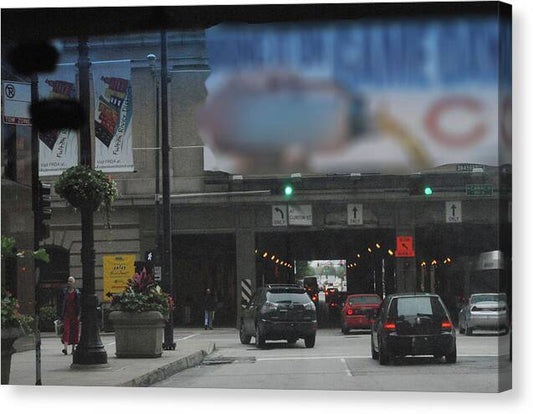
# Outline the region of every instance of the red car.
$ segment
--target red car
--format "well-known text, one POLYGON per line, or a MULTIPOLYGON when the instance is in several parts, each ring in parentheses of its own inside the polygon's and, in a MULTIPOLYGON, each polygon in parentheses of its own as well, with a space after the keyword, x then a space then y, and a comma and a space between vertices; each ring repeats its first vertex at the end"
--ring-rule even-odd
POLYGON ((350 329, 370 329, 374 321, 375 315, 382 301, 381 297, 375 294, 354 294, 347 297, 343 308, 341 312, 341 329, 343 334, 347 334, 350 329))

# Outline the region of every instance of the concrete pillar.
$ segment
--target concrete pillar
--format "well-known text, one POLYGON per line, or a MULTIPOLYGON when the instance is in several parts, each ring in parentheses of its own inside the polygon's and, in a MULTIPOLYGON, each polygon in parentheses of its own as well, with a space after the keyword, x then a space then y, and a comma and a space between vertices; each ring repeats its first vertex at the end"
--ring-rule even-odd
POLYGON ((245 286, 250 286, 251 292, 255 292, 256 286, 256 259, 254 250, 255 248, 255 232, 253 228, 253 209, 238 209, 236 216, 238 223, 236 234, 236 297, 237 305, 236 303, 237 313, 236 325, 238 328, 238 323, 240 319, 242 308, 243 289, 242 280, 249 280, 250 284, 245 286))
MULTIPOLYGON (((396 257, 396 288, 397 292, 413 292, 417 291, 416 264, 416 256, 414 257, 396 257)), ((412 205, 408 205, 408 203, 399 203, 396 205, 395 224, 395 228, 396 236, 413 236, 413 245, 416 253, 415 222, 415 210, 412 205)))

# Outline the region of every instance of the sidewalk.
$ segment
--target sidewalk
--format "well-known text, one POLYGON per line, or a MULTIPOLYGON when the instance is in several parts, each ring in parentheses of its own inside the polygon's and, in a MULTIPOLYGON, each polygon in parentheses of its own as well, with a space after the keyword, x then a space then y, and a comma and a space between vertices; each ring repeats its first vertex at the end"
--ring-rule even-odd
MULTIPOLYGON (((176 343, 176 351, 164 351, 161 358, 137 358, 133 359, 115 358, 115 338, 113 333, 102 333, 100 337, 106 351, 108 359, 108 365, 79 369, 71 369, 72 359, 69 346, 69 355, 65 356, 61 352, 62 346, 58 337, 50 333, 43 333, 41 343, 41 377, 42 385, 93 386, 147 386, 171 376, 182 370, 200 364, 206 355, 212 353, 215 349, 215 343, 209 339, 209 335, 203 334, 204 329, 175 329, 174 336, 176 343)), ((36 379, 36 358, 34 349, 28 350, 27 341, 18 347, 22 352, 17 352, 12 356, 10 380, 10 385, 35 385, 36 379)))

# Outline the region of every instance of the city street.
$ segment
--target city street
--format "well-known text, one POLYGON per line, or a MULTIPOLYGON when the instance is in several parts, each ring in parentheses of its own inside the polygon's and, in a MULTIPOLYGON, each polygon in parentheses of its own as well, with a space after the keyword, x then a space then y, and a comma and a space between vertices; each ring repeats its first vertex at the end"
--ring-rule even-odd
POLYGON ((319 329, 315 348, 306 349, 302 339, 292 346, 283 341, 267 342, 266 349, 257 349, 252 338, 251 345, 242 345, 239 341, 237 329, 221 328, 199 334, 215 341, 217 350, 205 359, 201 365, 181 372, 155 385, 161 387, 279 389, 356 390, 388 391, 393 390, 474 392, 495 392, 506 384, 498 384, 498 373, 512 369, 508 355, 509 335, 499 336, 492 334, 478 333, 470 337, 457 335, 458 360, 455 365, 424 357, 408 358, 394 362, 388 366, 381 366, 370 357, 370 336, 368 331, 352 332, 345 336, 337 329, 319 329))

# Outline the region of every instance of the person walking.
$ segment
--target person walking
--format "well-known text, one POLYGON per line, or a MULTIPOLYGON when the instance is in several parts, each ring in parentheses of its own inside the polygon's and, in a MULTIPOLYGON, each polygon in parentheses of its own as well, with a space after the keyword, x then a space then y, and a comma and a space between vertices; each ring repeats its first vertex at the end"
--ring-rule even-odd
POLYGON ((205 316, 204 327, 205 330, 209 329, 211 330, 213 329, 212 325, 216 308, 216 301, 215 296, 211 293, 210 288, 206 289, 206 294, 204 302, 204 312, 205 316))
POLYGON ((75 277, 70 276, 67 281, 67 286, 63 291, 63 302, 60 315, 63 325, 63 329, 62 342, 64 347, 62 351, 63 355, 67 355, 68 345, 72 345, 72 352, 74 352, 74 346, 79 343, 80 322, 81 304, 80 306, 81 298, 81 293, 75 286, 75 277))

